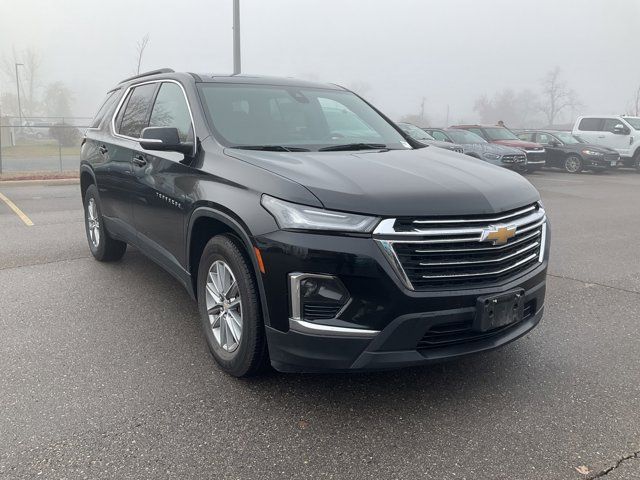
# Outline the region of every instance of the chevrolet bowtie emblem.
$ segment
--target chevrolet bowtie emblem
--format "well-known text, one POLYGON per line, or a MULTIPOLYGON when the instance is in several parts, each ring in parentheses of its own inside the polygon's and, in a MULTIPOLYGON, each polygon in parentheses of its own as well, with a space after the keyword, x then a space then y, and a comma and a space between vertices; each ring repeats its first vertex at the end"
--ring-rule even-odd
POLYGON ((515 236, 517 226, 513 225, 509 226, 503 225, 492 225, 487 228, 483 229, 482 234, 481 232, 480 242, 493 242, 493 245, 503 245, 507 243, 509 239, 515 236))

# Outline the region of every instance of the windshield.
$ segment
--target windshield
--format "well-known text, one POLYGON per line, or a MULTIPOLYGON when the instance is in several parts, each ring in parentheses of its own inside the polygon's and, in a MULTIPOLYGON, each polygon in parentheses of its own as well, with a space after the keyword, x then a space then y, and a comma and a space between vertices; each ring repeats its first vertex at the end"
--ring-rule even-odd
POLYGON ((313 150, 342 145, 357 149, 372 146, 393 149, 407 149, 412 148, 395 128, 359 97, 348 91, 317 88, 240 84, 203 83, 198 86, 211 127, 219 140, 226 146, 242 148, 272 149, 278 147, 313 150))
POLYGON ((473 144, 488 143, 483 138, 476 134, 468 131, 455 129, 456 130, 447 130, 446 133, 455 143, 460 144, 473 144))
POLYGON ((640 117, 622 117, 625 121, 631 125, 635 130, 640 130, 640 117))
POLYGON ((406 123, 398 123, 398 126, 406 133, 414 139, 419 141, 422 140, 430 140, 432 141, 436 139, 425 131, 414 125, 406 123))
POLYGON ((553 134, 562 142, 566 145, 567 144, 574 144, 585 143, 578 138, 567 132, 558 132, 553 134))
POLYGON ((497 127, 489 127, 484 129, 487 137, 491 140, 519 140, 517 136, 516 136, 509 130, 505 128, 497 127))

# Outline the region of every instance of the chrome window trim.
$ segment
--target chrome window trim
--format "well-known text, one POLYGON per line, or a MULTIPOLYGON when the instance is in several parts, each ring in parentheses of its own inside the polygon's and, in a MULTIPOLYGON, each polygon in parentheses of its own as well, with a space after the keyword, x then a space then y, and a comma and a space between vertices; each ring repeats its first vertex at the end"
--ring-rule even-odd
MULTIPOLYGON (((192 154, 195 155, 197 146, 195 124, 190 104, 184 86, 179 81, 171 79, 156 79, 154 80, 145 81, 132 84, 127 87, 116 108, 110 122, 110 132, 113 136, 138 142, 143 139, 120 134, 116 131, 115 124, 115 120, 121 109, 131 90, 141 85, 160 83, 172 83, 177 84, 180 88, 188 108, 192 128, 194 136, 194 145, 192 154)), ((155 104, 156 96, 152 108, 155 104)))

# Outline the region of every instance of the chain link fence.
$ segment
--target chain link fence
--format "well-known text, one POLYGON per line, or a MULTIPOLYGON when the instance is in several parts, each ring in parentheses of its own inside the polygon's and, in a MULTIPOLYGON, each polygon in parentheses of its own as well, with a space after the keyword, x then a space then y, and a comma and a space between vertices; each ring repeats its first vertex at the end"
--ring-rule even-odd
POLYGON ((52 118, 31 118, 1 117, 0 122, 0 174, 4 177, 20 175, 24 176, 57 173, 67 173, 76 175, 78 171, 80 147, 84 132, 90 122, 90 118, 64 118, 60 117, 52 118))

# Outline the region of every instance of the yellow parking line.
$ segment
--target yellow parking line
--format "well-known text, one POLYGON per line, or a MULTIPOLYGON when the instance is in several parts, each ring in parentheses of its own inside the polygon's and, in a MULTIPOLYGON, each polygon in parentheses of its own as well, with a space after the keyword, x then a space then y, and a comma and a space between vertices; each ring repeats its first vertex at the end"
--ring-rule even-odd
POLYGON ((0 199, 28 226, 32 226, 34 225, 30 218, 6 196, 0 192, 0 199))

